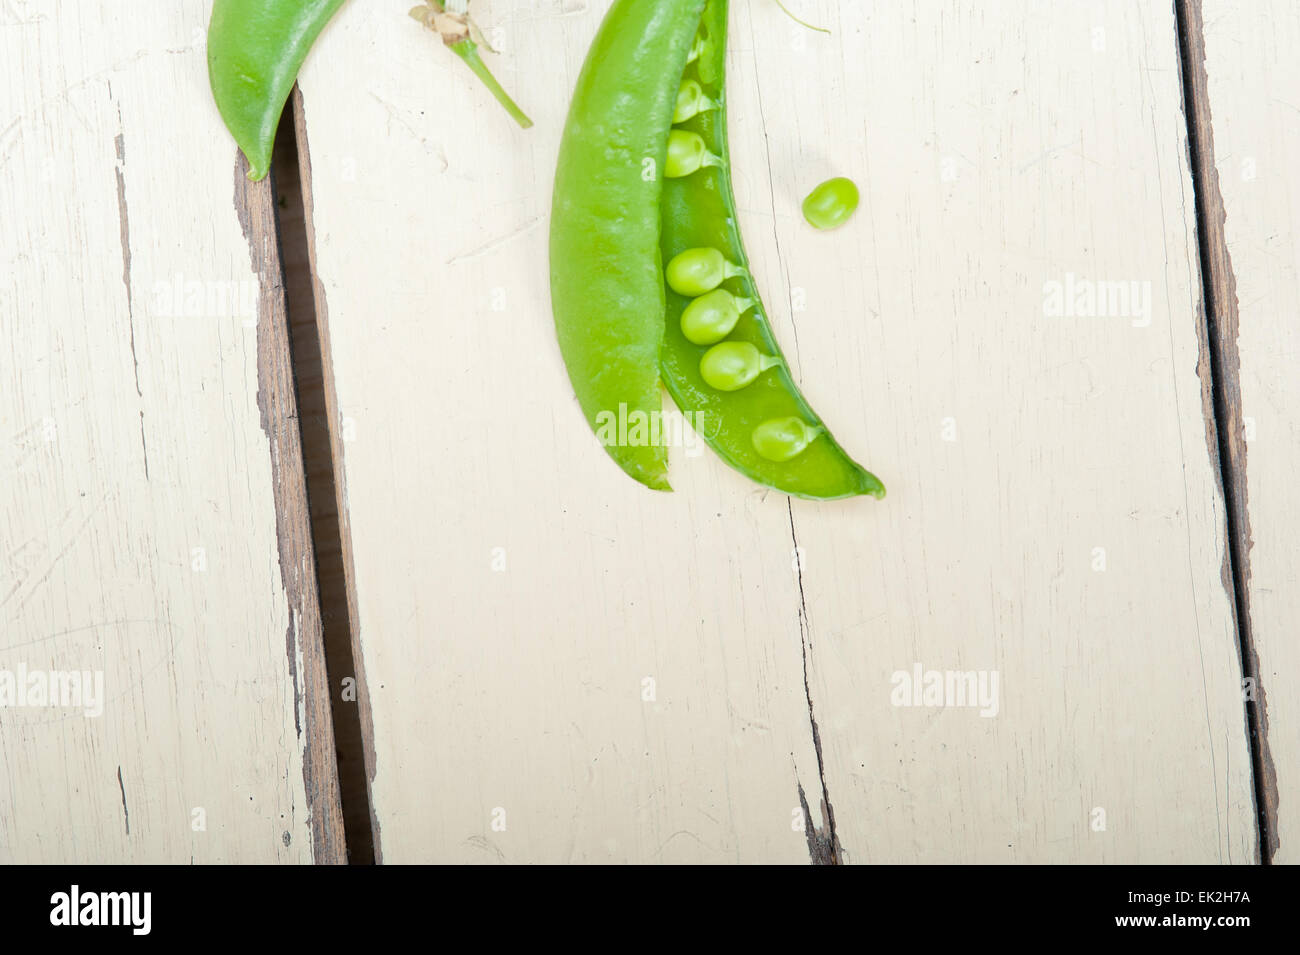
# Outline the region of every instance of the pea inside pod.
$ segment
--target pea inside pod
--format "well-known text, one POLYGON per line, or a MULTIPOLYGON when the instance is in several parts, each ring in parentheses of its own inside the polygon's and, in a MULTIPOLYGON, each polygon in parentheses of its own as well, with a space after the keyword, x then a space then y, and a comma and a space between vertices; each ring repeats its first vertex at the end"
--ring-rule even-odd
POLYGON ((794 415, 764 421, 754 429, 751 438, 754 447, 758 454, 769 461, 778 462, 788 461, 802 453, 824 430, 819 427, 810 425, 794 415))
POLYGON ((705 167, 720 165, 720 158, 710 152, 703 138, 695 132, 674 129, 669 133, 668 142, 667 161, 665 167, 665 176, 671 180, 688 176, 705 167))
POLYGON ((703 112, 717 108, 717 104, 706 96, 700 83, 695 80, 685 80, 680 87, 673 117, 674 124, 684 123, 703 112))
POLYGON ((743 269, 728 261, 720 250, 710 248, 697 248, 683 251, 672 258, 666 269, 666 279, 670 288, 682 296, 697 297, 715 289, 728 279, 745 274, 743 269))
POLYGON ((700 377, 711 387, 722 392, 738 391, 753 383, 764 371, 781 366, 782 360, 764 354, 751 342, 722 342, 710 348, 700 360, 700 377))
POLYGON ((709 345, 720 341, 733 331, 743 314, 756 304, 753 300, 739 298, 724 289, 715 290, 695 299, 683 310, 680 321, 682 332, 686 339, 696 345, 709 345))

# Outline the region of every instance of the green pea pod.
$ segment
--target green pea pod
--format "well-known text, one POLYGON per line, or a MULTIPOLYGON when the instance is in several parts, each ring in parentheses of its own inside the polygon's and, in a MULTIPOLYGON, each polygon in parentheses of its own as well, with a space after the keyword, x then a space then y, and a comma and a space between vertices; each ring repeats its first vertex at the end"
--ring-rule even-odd
POLYGON ((579 404, 611 457, 632 477, 653 489, 668 490, 666 447, 651 439, 662 405, 658 367, 664 336, 665 286, 659 246, 659 220, 668 135, 682 76, 705 3, 701 0, 618 0, 607 14, 580 73, 560 149, 555 185, 550 242, 552 304, 558 340, 579 404))
POLYGON ((259 180, 268 174, 277 125, 299 71, 314 41, 345 0, 215 0, 208 32, 208 59, 210 84, 220 114, 249 163, 249 179, 259 180))
POLYGON ((739 231, 730 171, 725 90, 725 52, 728 0, 709 0, 700 25, 699 56, 686 69, 682 83, 699 83, 704 96, 717 106, 673 127, 677 131, 698 135, 711 159, 696 172, 666 181, 661 202, 661 257, 668 262, 687 250, 717 249, 734 273, 721 286, 751 305, 727 336, 727 342, 752 344, 766 367, 751 378, 752 368, 737 380, 748 382, 736 390, 723 390, 707 380, 717 374, 717 360, 708 347, 688 340, 692 298, 667 290, 666 339, 661 353, 663 378, 677 406, 706 424, 701 435, 726 463, 758 482, 802 498, 828 500, 863 494, 882 498, 886 490, 879 479, 854 461, 840 446, 801 393, 784 362, 749 267, 739 231))
POLYGON ((739 232, 729 166, 724 88, 727 0, 616 0, 600 29, 578 82, 559 156, 552 215, 551 268, 553 308, 559 341, 579 403, 612 457, 632 476, 655 489, 668 489, 666 453, 662 445, 632 440, 632 428, 620 429, 614 442, 608 424, 614 414, 654 419, 661 413, 660 374, 675 402, 724 461, 755 481, 799 497, 820 500, 885 493, 881 482, 847 455, 803 397, 785 365, 749 269, 739 232))

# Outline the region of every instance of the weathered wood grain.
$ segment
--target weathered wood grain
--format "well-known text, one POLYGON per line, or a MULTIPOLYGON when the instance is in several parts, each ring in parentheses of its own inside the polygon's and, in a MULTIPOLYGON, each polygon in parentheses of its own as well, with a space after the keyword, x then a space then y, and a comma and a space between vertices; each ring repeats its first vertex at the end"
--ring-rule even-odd
POLYGON ((801 4, 797 10, 834 36, 804 32, 768 3, 732 4, 731 121, 739 211, 756 273, 800 381, 841 440, 890 485, 888 500, 809 505, 754 488, 709 457, 674 453, 674 495, 655 495, 625 479, 584 428, 552 337, 545 240, 554 155, 576 71, 607 2, 476 3, 499 55, 493 63, 538 124, 518 132, 456 62, 403 17, 345 8, 302 77, 320 297, 326 302, 343 450, 341 492, 351 529, 357 632, 373 713, 372 802, 388 861, 1250 861, 1257 850, 1224 527, 1197 366, 1200 288, 1174 19, 1167 3, 801 4), (983 671, 1000 679, 996 717, 963 707, 898 706, 894 674, 922 670, 983 671), (863 209, 844 231, 817 236, 798 217, 800 197, 830 174, 852 175, 863 187, 863 209), (1098 283, 1136 282, 1137 297, 1105 314, 1079 297, 1098 283))
POLYGON ((1300 567, 1295 541, 1300 515, 1294 477, 1300 466, 1300 249, 1300 191, 1294 179, 1300 164, 1300 70, 1293 53, 1300 40, 1300 9, 1284 2, 1236 3, 1209 0, 1187 4, 1204 38, 1194 63, 1205 86, 1204 112, 1198 117, 1207 161, 1212 164, 1207 229, 1213 250, 1210 273, 1217 296, 1229 460, 1238 496, 1238 524, 1241 541, 1238 569, 1258 685, 1250 688, 1258 710, 1261 735, 1261 791, 1273 841, 1273 861, 1296 862, 1300 824, 1300 712, 1293 686, 1300 671, 1300 649, 1296 639, 1300 600, 1294 589, 1300 567))
POLYGON ((0 343, 5 385, 0 390, 0 469, 7 494, 0 510, 0 670, 73 670, 103 673, 103 714, 29 705, 0 708, 0 856, 15 862, 334 862, 344 860, 313 566, 270 183, 248 184, 208 96, 203 36, 209 4, 19 2, 0 6, 0 262, 0 343))

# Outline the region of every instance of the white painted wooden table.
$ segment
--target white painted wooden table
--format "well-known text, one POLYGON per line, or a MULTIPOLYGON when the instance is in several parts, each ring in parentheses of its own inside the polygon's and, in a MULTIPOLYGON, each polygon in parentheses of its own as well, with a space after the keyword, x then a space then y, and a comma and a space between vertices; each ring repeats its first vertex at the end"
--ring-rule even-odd
POLYGON ((647 492, 610 463, 583 423, 552 335, 546 253, 551 178, 568 97, 607 0, 481 0, 474 9, 499 53, 491 64, 537 124, 521 132, 399 4, 350 3, 324 33, 301 78, 294 109, 324 374, 319 392, 295 394, 271 186, 247 185, 205 90, 206 5, 8 0, 0 5, 0 368, 0 669, 102 671, 102 715, 34 705, 0 708, 0 859, 15 861, 341 861, 346 853, 330 713, 360 727, 366 776, 348 832, 386 862, 1214 862, 1294 861, 1300 823, 1300 712, 1295 703, 1300 444, 1300 99, 1300 14, 1285 0, 1050 2, 791 2, 830 36, 795 27, 770 0, 732 0, 731 144, 742 226, 757 278, 799 381, 846 447, 887 482, 889 498, 813 504, 756 488, 706 454, 673 453, 674 495, 647 492), (339 578, 316 573, 296 407, 327 408, 335 487, 311 503, 339 509, 339 578), (800 197, 832 173, 860 183, 863 208, 843 231, 814 235, 798 216, 800 197), (355 660, 325 676, 320 605, 334 606, 355 660), (926 694, 927 681, 964 672, 986 696, 973 704, 926 694))
POLYGON ((103 694, 91 707, 5 706, 0 713, 0 858, 20 862, 311 862, 344 858, 318 615, 269 185, 247 186, 205 92, 204 3, 6 2, 0 5, 0 262, 5 263, 0 296, 0 471, 5 491, 0 519, 0 675, 89 672, 103 694))

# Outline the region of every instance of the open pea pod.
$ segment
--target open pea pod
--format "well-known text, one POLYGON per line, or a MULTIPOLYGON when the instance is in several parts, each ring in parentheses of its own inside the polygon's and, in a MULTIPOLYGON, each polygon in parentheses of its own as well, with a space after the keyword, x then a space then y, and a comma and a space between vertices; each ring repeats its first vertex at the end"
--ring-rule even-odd
POLYGON ((883 498, 885 486, 844 451, 806 400, 788 371, 753 279, 739 231, 731 179, 725 103, 725 49, 728 0, 708 0, 695 46, 698 55, 685 69, 671 139, 685 164, 669 170, 661 201, 661 256, 670 265, 699 259, 710 253, 724 261, 718 287, 699 296, 691 296, 712 281, 693 285, 668 278, 665 343, 661 353, 663 379, 676 404, 701 424, 702 436, 727 463, 758 482, 806 499, 832 499, 865 494, 883 498), (720 315, 710 334, 709 321, 694 314, 702 311, 720 315), (712 298, 732 303, 710 308, 712 298))
MULTIPOLYGON (((554 313, 562 351, 580 402, 600 436, 598 412, 622 405, 659 413, 658 376, 701 435, 726 463, 755 481, 799 497, 824 501, 858 495, 884 496, 884 485, 843 450, 800 392, 783 359, 752 276, 740 236, 730 174, 724 90, 727 0, 618 0, 606 17, 580 78, 561 151, 552 222, 552 284, 554 313), (621 81, 622 57, 635 49, 647 58, 621 81), (671 89, 672 107, 664 109, 664 87, 671 89), (649 354, 657 355, 658 369, 648 367, 649 354)), ((608 451, 628 472, 651 487, 667 489, 663 448, 606 443, 608 451)))
POLYGON ((280 117, 304 60, 321 31, 346 0, 215 0, 209 26, 207 50, 210 84, 220 114, 249 163, 249 179, 258 180, 266 176, 270 168, 272 150, 280 117))

